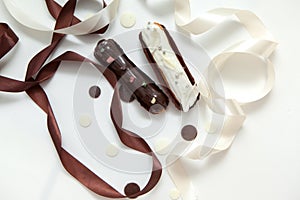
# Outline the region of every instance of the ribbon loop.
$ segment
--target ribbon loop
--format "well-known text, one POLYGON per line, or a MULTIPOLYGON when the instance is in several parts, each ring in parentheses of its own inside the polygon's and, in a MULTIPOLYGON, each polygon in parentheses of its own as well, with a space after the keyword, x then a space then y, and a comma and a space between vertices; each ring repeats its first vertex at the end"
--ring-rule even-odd
MULTIPOLYGON (((25 26, 32 29, 40 31, 49 32, 53 32, 62 34, 77 35, 84 35, 97 32, 97 31, 102 29, 114 19, 117 13, 118 8, 120 0, 112 0, 108 5, 98 12, 89 18, 81 22, 76 18, 72 18, 72 25, 68 27, 60 28, 53 30, 53 29, 42 24, 32 17, 27 15, 23 10, 18 7, 18 0, 3 0, 5 6, 12 16, 19 22, 25 26)), ((46 0, 46 4, 51 12, 50 12, 54 18, 58 18, 58 14, 61 9, 57 3, 52 0, 46 0)), ((102 32, 104 31, 99 31, 102 32)))

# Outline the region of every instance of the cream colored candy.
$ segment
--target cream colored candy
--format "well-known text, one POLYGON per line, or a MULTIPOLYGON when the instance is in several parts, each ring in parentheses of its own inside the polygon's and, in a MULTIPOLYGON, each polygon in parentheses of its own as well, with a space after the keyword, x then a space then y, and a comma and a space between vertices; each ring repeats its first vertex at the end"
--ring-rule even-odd
POLYGON ((207 122, 205 125, 205 128, 206 132, 212 134, 217 132, 218 128, 218 126, 216 122, 212 121, 211 122, 207 122))
POLYGON ((179 199, 180 197, 180 192, 175 188, 171 190, 170 189, 169 195, 170 199, 175 200, 179 199))
POLYGON ((119 150, 115 144, 111 144, 107 147, 106 151, 106 155, 110 157, 115 157, 119 154, 119 150))
POLYGON ((160 154, 161 155, 167 154, 168 150, 168 147, 170 143, 168 139, 164 138, 161 138, 157 140, 155 144, 155 149, 156 153, 160 154))
POLYGON ((134 14, 129 12, 125 13, 123 13, 120 18, 120 22, 122 26, 126 28, 130 28, 134 26, 136 22, 136 18, 134 14))
POLYGON ((92 120, 90 116, 88 115, 81 115, 79 120, 79 124, 83 127, 86 128, 90 126, 92 122, 92 120))

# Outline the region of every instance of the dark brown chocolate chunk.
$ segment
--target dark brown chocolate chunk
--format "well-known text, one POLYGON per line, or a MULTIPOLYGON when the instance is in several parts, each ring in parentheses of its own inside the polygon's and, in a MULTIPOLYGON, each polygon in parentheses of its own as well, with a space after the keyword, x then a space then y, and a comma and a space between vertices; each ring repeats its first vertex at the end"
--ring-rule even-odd
POLYGON ((193 141, 197 136, 198 132, 196 128, 192 125, 187 125, 183 127, 181 131, 181 135, 184 140, 189 141, 193 141))
POLYGON ((140 187, 135 183, 131 183, 127 184, 124 190, 125 195, 130 198, 135 198, 138 196, 136 195, 139 191, 140 193, 140 187))
POLYGON ((101 94, 101 89, 97 86, 92 86, 89 90, 89 95, 93 98, 98 98, 101 94))
POLYGON ((165 108, 161 105, 159 104, 155 104, 151 106, 149 110, 151 113, 161 113, 164 109, 165 108))
POLYGON ((163 111, 167 108, 169 102, 168 98, 164 93, 155 83, 155 82, 136 66, 125 54, 121 47, 112 39, 99 41, 95 49, 94 55, 100 63, 108 68, 116 75, 119 82, 131 93, 146 110, 154 114, 157 114, 163 111))

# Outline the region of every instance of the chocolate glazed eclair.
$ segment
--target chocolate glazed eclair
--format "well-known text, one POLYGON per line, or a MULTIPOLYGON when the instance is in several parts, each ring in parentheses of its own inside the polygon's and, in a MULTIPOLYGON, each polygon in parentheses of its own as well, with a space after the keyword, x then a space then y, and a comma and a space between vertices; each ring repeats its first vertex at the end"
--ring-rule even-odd
POLYGON ((140 33, 139 38, 145 55, 152 67, 157 77, 161 83, 166 86, 165 91, 170 97, 177 108, 186 112, 195 105, 195 103, 199 100, 200 92, 198 84, 196 84, 194 79, 182 57, 173 39, 170 34, 164 26, 158 23, 153 23, 149 22, 144 30, 140 33))
POLYGON ((117 77, 118 81, 120 81, 121 85, 126 92, 133 97, 148 111, 153 114, 159 114, 167 108, 169 102, 168 98, 164 93, 155 83, 155 82, 142 71, 127 57, 122 49, 114 40, 110 39, 104 40, 99 41, 94 51, 94 55, 99 62, 103 65, 108 67, 117 77))

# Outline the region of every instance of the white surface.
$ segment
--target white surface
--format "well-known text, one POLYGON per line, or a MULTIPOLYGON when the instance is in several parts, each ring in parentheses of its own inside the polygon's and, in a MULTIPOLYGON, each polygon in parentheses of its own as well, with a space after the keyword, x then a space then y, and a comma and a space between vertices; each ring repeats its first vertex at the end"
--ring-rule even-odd
MULTIPOLYGON (((300 30, 297 26, 300 15, 300 4, 297 0, 277 1, 266 0, 262 1, 255 0, 199 1, 193 0, 193 7, 194 15, 215 7, 231 7, 251 10, 259 16, 278 41, 280 45, 272 58, 276 68, 276 84, 271 94, 261 101, 245 108, 248 118, 230 150, 203 161, 188 163, 193 180, 198 189, 199 199, 210 200, 251 200, 280 200, 284 199, 295 200, 300 199, 300 192, 298 188, 300 184, 300 137, 298 124, 300 107, 299 103, 300 75, 298 56, 298 48, 300 30)), ((60 163, 46 128, 46 119, 44 113, 24 94, 12 94, 0 93, 1 126, 0 131, 0 199, 10 200, 19 199, 34 200, 79 199, 101 200, 105 198, 92 194, 66 173, 60 163)), ((0 61, 0 74, 19 79, 23 79, 28 61, 51 40, 48 34, 29 30, 16 22, 10 17, 0 0, 0 21, 8 22, 20 38, 20 42, 14 50, 0 61)), ((153 20, 158 21, 174 30, 173 11, 173 4, 171 0, 157 0, 147 1, 135 0, 127 1, 123 0, 119 11, 131 11, 136 13, 137 18, 136 27, 143 27, 146 21, 153 20)), ((91 54, 91 49, 102 36, 87 36, 75 38, 71 36, 64 40, 56 55, 66 50, 73 50, 87 56, 91 54)), ((174 186, 164 173, 163 179, 155 190, 139 199, 168 199, 168 193, 174 186)), ((107 36, 126 30, 116 20, 111 27, 107 36)), ((145 177, 141 177, 139 181, 144 181, 145 177)), ((48 84, 53 85, 54 81, 48 84)))

